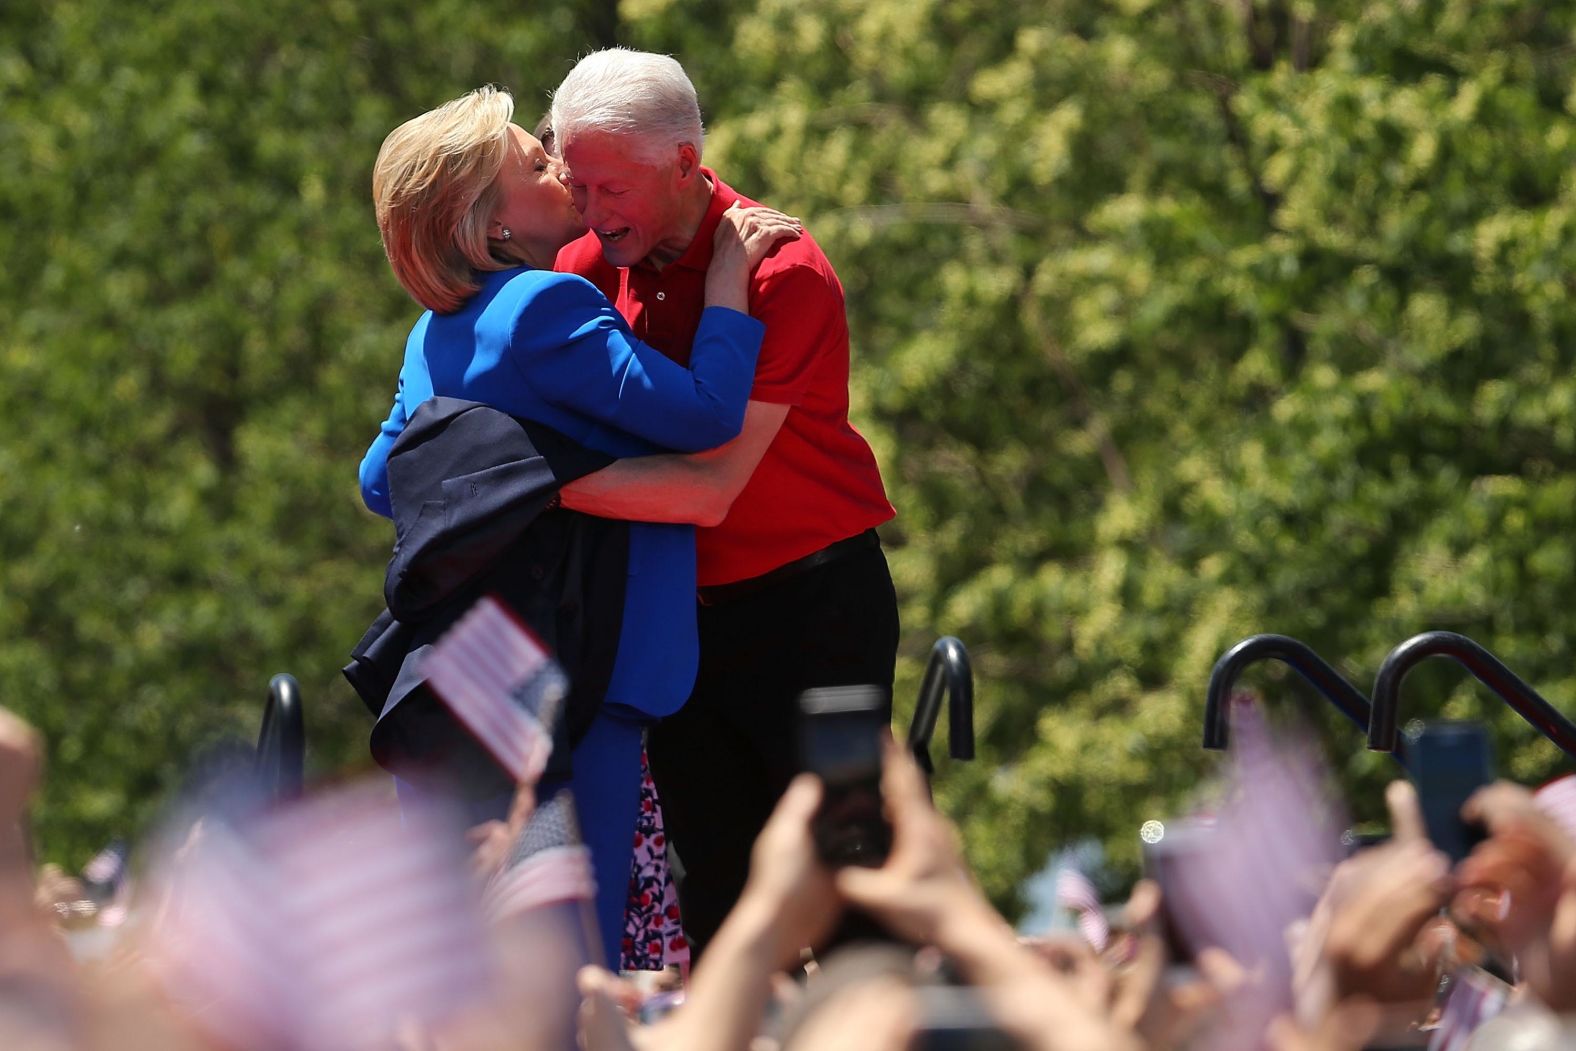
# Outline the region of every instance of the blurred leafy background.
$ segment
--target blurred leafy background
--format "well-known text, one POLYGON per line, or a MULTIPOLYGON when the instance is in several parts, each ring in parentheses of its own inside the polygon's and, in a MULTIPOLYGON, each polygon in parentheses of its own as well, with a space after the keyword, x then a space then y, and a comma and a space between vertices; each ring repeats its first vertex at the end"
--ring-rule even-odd
MULTIPOLYGON (((1103 840, 1117 881, 1134 870, 1137 824, 1181 808, 1214 760, 1198 748, 1204 685, 1215 657, 1245 634, 1275 630, 1304 638, 1365 688, 1385 651, 1415 631, 1446 627, 1478 638, 1554 701, 1576 709, 1576 376, 1576 92, 1576 3, 1511 1, 995 0, 576 0, 500 7, 452 0, 262 0, 258 3, 13 0, 0 7, 0 383, 21 416, 0 431, 0 699, 38 724, 49 738, 49 780, 34 816, 44 856, 75 867, 112 834, 141 829, 206 742, 254 732, 268 675, 286 669, 301 679, 317 774, 364 767, 367 717, 336 670, 379 605, 389 527, 359 506, 354 467, 387 408, 413 306, 387 272, 370 212, 368 172, 382 138, 396 123, 485 82, 509 85, 529 126, 578 54, 613 42, 676 54, 695 79, 709 123, 707 159, 741 190, 804 217, 843 277, 855 343, 854 416, 877 450, 900 518, 884 531, 903 606, 902 706, 937 635, 961 636, 976 659, 981 761, 941 765, 937 786, 989 891, 1007 909, 1053 847, 1083 835, 1103 840)), ((1326 743, 1359 817, 1372 816, 1389 761, 1362 751, 1358 732, 1315 713, 1304 729, 1326 743)), ((1498 709, 1456 669, 1428 666, 1409 679, 1406 712, 1472 715, 1498 709)), ((1503 712, 1493 716, 1505 770, 1533 782, 1558 770, 1559 755, 1503 712)), ((1266 668, 1250 679, 1287 707, 1306 693, 1266 668)))

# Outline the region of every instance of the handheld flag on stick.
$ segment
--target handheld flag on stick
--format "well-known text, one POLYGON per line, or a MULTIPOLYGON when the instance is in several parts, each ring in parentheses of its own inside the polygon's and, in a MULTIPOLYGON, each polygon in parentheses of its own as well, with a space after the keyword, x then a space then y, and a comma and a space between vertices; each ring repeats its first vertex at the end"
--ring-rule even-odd
POLYGON ((1059 905, 1076 913, 1078 928, 1082 936, 1097 953, 1103 952, 1109 939, 1109 926, 1098 893, 1092 883, 1077 869, 1065 866, 1057 876, 1056 897, 1059 905))
POLYGON ((1225 1051, 1254 1048, 1270 1018, 1291 1008, 1291 967, 1286 938, 1290 926, 1310 915, 1330 871, 1340 859, 1340 830, 1343 824, 1325 788, 1316 755, 1304 746, 1275 740, 1259 706, 1236 702, 1232 709, 1231 743, 1225 796, 1201 847, 1172 859, 1176 878, 1167 882, 1173 893, 1168 909, 1190 944, 1221 946, 1245 966, 1259 971, 1252 995, 1237 996, 1227 1006, 1206 1045, 1225 1051))
POLYGON ((152 957, 177 1005, 231 1047, 323 1051, 386 1045, 396 1022, 435 1023, 486 987, 490 978, 487 944, 461 849, 462 831, 440 813, 409 806, 401 813, 381 786, 359 786, 304 800, 238 829, 219 821, 204 823, 188 855, 173 866, 171 908, 156 930, 152 957))
POLYGON ((484 596, 433 646, 422 667, 431 688, 519 783, 536 783, 551 753, 553 728, 567 693, 567 678, 539 641, 497 600, 484 596))

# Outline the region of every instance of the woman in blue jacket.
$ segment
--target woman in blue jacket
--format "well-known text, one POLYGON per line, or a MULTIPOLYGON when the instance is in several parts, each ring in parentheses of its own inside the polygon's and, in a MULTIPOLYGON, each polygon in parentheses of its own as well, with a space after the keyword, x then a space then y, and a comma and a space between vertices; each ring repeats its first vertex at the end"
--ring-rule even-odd
MULTIPOLYGON (((361 491, 368 508, 391 517, 386 459, 416 406, 437 395, 478 402, 548 425, 591 450, 617 457, 706 450, 736 437, 741 426, 764 326, 746 315, 748 274, 775 242, 798 234, 794 220, 767 209, 736 210, 719 228, 707 280, 707 305, 687 370, 636 339, 609 301, 589 281, 550 270, 559 249, 585 231, 557 162, 532 135, 512 123, 513 99, 504 91, 485 87, 401 125, 385 139, 374 169, 373 194, 385 251, 400 283, 426 310, 409 335, 392 409, 360 466, 361 491)), ((597 915, 610 966, 617 966, 639 790, 641 734, 646 723, 678 710, 690 692, 696 670, 695 555, 692 524, 631 523, 625 603, 617 653, 602 711, 574 750, 572 785, 597 879, 597 915)), ((475 818, 504 816, 506 796, 492 810, 475 818)))

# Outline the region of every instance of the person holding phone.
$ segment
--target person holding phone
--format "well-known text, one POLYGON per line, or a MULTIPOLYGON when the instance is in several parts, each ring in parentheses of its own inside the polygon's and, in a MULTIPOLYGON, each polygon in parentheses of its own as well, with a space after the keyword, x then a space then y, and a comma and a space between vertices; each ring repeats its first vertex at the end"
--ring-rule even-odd
MULTIPOLYGON (((882 747, 881 791, 893 836, 891 853, 879 867, 850 865, 834 869, 823 862, 813 829, 825 789, 817 776, 803 773, 792 780, 751 849, 753 861, 743 894, 714 939, 712 951, 697 964, 683 1004, 649 1030, 638 1046, 656 1051, 739 1051, 760 1034, 776 975, 798 963, 803 946, 821 943, 849 905, 866 911, 909 946, 933 945, 950 959, 982 1010, 968 1012, 975 1033, 994 1039, 1003 1034, 1016 1046, 1039 1051, 1144 1051, 1147 1045, 1139 1036, 1144 1004, 1127 1011, 1088 996, 1086 988, 1019 941, 1008 922, 990 905, 963 861, 955 827, 933 807, 924 776, 911 756, 889 739, 882 747)), ((785 1048, 831 1047, 830 1035, 859 1047, 913 1047, 954 1034, 947 1011, 927 1012, 919 1001, 901 1003, 896 1013, 879 1013, 894 1024, 884 1032, 891 1042, 883 1046, 878 1033, 855 1027, 870 1020, 835 999, 828 1002, 822 1025, 811 1025, 813 1015, 786 1037, 785 1048)), ((614 975, 594 966, 580 972, 582 1043, 593 1051, 633 1048, 627 1018, 617 1007, 623 989, 614 975)), ((1152 982, 1123 995, 1141 1000, 1158 987, 1152 982)))

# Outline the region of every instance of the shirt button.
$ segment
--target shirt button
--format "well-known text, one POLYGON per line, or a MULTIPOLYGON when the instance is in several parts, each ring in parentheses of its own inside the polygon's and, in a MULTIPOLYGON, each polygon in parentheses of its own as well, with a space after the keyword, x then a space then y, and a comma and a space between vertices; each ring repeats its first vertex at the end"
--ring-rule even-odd
POLYGON ((658 291, 655 298, 659 301, 665 301, 665 292, 658 291))

